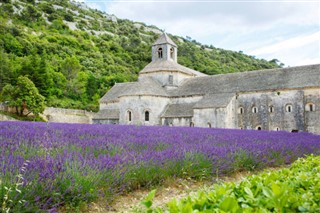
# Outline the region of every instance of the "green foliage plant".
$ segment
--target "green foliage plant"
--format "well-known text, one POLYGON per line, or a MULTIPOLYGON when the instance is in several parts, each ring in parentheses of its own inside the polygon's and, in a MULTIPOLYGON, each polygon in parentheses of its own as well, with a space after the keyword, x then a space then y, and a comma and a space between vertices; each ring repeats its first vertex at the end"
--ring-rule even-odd
POLYGON ((167 204, 167 208, 161 209, 165 212, 177 213, 180 212, 231 212, 236 213, 259 212, 320 212, 320 156, 314 156, 312 155, 305 158, 300 158, 288 168, 284 168, 279 170, 267 171, 244 178, 240 183, 228 182, 216 184, 209 188, 199 191, 194 194, 180 200, 173 199, 167 204))
POLYGON ((45 107, 45 98, 41 95, 39 93, 33 82, 27 77, 25 76, 20 76, 19 78, 18 76, 17 84, 14 86, 10 85, 12 84, 7 84, 3 89, 1 97, 3 101, 7 101, 9 106, 17 108, 16 109, 17 114, 22 115, 23 115, 24 111, 24 110, 28 110, 27 115, 31 113, 32 113, 36 116, 37 116, 44 111, 45 107))
POLYGON ((6 186, 5 183, 0 180, 0 191, 4 192, 3 193, 3 197, 1 207, 1 212, 6 213, 12 212, 9 210, 11 209, 8 204, 10 204, 14 202, 16 202, 15 206, 22 206, 26 201, 22 199, 14 200, 15 198, 19 197, 22 193, 21 188, 24 183, 24 175, 29 162, 30 161, 26 160, 21 168, 20 167, 19 174, 16 175, 15 182, 10 186, 6 186))

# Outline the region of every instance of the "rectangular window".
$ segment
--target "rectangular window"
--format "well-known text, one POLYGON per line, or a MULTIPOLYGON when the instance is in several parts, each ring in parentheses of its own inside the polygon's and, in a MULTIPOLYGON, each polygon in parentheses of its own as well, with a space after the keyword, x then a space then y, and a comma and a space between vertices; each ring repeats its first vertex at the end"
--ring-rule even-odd
POLYGON ((173 75, 169 75, 169 85, 173 85, 173 75))
POLYGON ((128 121, 131 121, 132 120, 131 115, 131 111, 128 111, 128 121))

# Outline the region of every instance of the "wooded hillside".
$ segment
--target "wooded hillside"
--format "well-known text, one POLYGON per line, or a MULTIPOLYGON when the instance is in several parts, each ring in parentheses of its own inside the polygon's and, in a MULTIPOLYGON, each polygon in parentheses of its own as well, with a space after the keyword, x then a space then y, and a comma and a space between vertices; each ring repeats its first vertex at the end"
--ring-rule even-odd
MULTIPOLYGON (((135 81, 140 70, 151 61, 151 46, 161 32, 157 27, 120 19, 106 13, 88 8, 85 4, 63 0, 49 0, 45 1, 25 0, 0 0, 0 91, 7 84, 16 85, 19 76, 27 76, 35 85, 39 92, 45 99, 47 106, 93 110, 98 110, 98 100, 117 82, 135 81)), ((216 48, 211 45, 203 45, 196 41, 176 36, 170 35, 178 47, 178 62, 183 65, 208 74, 218 74, 280 67, 278 60, 267 61, 243 54, 241 51, 235 52, 216 48)))

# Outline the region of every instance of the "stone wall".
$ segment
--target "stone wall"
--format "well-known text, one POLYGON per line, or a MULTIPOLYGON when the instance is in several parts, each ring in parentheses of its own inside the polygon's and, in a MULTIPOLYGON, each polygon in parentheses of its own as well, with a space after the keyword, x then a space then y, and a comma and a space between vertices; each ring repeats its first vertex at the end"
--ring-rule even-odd
POLYGON ((303 90, 283 90, 255 93, 239 94, 236 105, 237 116, 236 125, 242 129, 253 129, 272 130, 299 131, 307 131, 313 133, 320 134, 320 129, 319 125, 320 121, 320 111, 319 107, 320 103, 320 91, 317 89, 307 89, 303 90))
POLYGON ((192 118, 190 117, 182 117, 178 118, 161 118, 162 122, 162 125, 167 126, 193 126, 191 125, 195 126, 194 125, 192 121, 192 118))
POLYGON ((139 80, 143 80, 143 78, 147 77, 151 77, 157 80, 161 85, 171 85, 171 84, 169 84, 169 75, 171 75, 173 77, 172 82, 172 85, 176 86, 180 85, 185 79, 190 78, 193 76, 189 75, 179 72, 175 71, 163 71, 161 72, 142 73, 139 76, 139 80))
POLYGON ((199 127, 207 127, 211 126, 213 128, 227 128, 226 125, 226 118, 227 110, 224 108, 209 108, 207 109, 194 109, 194 115, 193 119, 194 123, 194 126, 199 127))
MULTIPOLYGON (((85 123, 89 124, 92 123, 92 118, 95 113, 86 111, 84 110, 79 110, 69 109, 57 108, 47 107, 44 111, 42 115, 42 116, 45 120, 49 122, 66 123, 85 123)), ((15 108, 12 108, 5 105, 7 104, 1 103, 0 103, 0 111, 15 113, 15 108)), ((0 113, 0 120, 16 120, 8 116, 2 115, 0 113)))
POLYGON ((146 125, 160 125, 161 123, 160 117, 163 112, 165 108, 169 103, 169 99, 167 98, 151 96, 141 96, 125 96, 120 98, 119 107, 120 105, 120 112, 119 123, 123 124, 146 125), (145 121, 145 113, 147 110, 149 113, 149 121, 145 121), (131 121, 129 121, 128 115, 128 111, 132 112, 131 113, 131 121))
POLYGON ((17 120, 11 117, 6 115, 0 114, 0 121, 15 121, 17 120))
POLYGON ((94 113, 86 111, 87 110, 79 110, 69 109, 57 108, 47 107, 43 113, 44 117, 46 118, 48 122, 68 123, 92 123, 92 118, 94 114, 94 113))
POLYGON ((305 113, 305 127, 308 132, 317 133, 315 134, 320 134, 320 90, 318 89, 309 89, 304 91, 304 95, 305 113), (312 104, 312 108, 311 110, 309 106, 311 104, 312 104))
POLYGON ((14 113, 16 112, 16 109, 12 107, 7 106, 5 103, 1 102, 0 105, 0 111, 2 111, 14 113))

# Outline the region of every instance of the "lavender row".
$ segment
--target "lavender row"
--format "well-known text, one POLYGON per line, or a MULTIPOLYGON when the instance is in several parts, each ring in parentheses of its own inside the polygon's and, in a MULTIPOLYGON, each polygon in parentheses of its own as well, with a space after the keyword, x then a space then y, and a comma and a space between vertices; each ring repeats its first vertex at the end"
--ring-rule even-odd
POLYGON ((4 203, 6 193, 14 201, 8 204, 17 211, 28 210, 26 211, 49 210, 55 211, 56 207, 65 205, 78 206, 85 202, 90 202, 102 196, 111 201, 115 194, 161 183, 167 178, 178 177, 204 178, 231 173, 241 170, 249 170, 260 169, 270 166, 277 166, 290 163, 299 157, 309 154, 320 154, 320 136, 304 133, 296 133, 195 128, 159 127, 108 125, 65 124, 25 122, 0 122, 0 172, 1 187, 0 202, 4 203), (20 180, 19 175, 23 177, 21 184, 17 184, 20 180), (5 187, 12 189, 9 194, 5 187))

